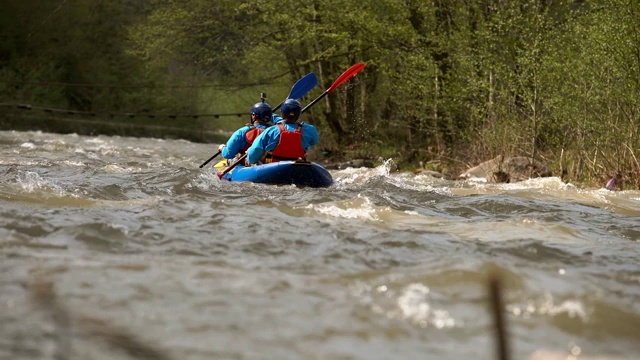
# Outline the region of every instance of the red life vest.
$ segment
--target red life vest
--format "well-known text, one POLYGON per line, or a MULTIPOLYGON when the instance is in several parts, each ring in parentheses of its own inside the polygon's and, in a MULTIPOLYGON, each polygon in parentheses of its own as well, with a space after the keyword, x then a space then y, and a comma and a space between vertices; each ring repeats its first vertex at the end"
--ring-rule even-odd
POLYGON ((246 152, 253 143, 255 140, 264 130, 263 128, 258 128, 252 125, 248 125, 251 129, 245 133, 245 137, 247 144, 242 150, 241 152, 242 154, 246 153, 246 152))
POLYGON ((277 125, 280 130, 280 139, 278 144, 274 150, 268 153, 265 158, 265 162, 276 162, 286 160, 296 160, 299 158, 305 158, 306 153, 302 146, 302 132, 303 126, 299 123, 295 131, 289 131, 283 123, 278 123, 277 125))

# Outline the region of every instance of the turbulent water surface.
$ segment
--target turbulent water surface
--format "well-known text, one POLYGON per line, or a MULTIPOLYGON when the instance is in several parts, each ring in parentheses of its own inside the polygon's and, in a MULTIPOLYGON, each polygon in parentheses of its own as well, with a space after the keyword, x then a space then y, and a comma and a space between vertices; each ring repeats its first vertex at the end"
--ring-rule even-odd
POLYGON ((35 132, 0 132, 0 359, 132 359, 136 358, 201 359, 496 359, 495 338, 487 286, 488 276, 496 273, 502 281, 502 295, 509 345, 514 359, 538 358, 542 351, 562 359, 640 359, 640 192, 581 189, 553 177, 500 186, 479 181, 456 182, 407 173, 389 173, 388 167, 332 171, 336 184, 326 189, 220 182, 210 169, 197 167, 217 150, 213 145, 168 140, 47 134, 35 132))

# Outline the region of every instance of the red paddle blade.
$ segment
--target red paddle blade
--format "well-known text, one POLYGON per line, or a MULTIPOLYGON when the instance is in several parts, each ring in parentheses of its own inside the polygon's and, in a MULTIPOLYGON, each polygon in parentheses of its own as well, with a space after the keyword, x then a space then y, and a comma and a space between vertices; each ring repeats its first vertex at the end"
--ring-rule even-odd
POLYGON ((340 75, 334 82, 326 91, 326 92, 330 92, 354 76, 359 72, 364 69, 366 65, 363 63, 358 63, 352 66, 340 75))

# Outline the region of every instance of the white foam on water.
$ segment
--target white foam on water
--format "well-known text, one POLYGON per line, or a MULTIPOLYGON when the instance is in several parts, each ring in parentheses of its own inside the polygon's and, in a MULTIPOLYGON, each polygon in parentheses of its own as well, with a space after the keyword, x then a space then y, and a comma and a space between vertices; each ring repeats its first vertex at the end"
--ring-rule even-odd
POLYGON ((144 149, 137 147, 127 147, 128 150, 132 150, 135 155, 150 157, 150 156, 154 155, 155 152, 153 150, 149 149, 144 149))
POLYGON ((82 162, 78 161, 65 160, 64 162, 63 160, 63 164, 71 166, 83 167, 87 165, 86 164, 82 162))
POLYGON ((487 178, 481 177, 470 177, 465 180, 471 183, 486 183, 488 182, 487 178))
POLYGON ((199 173, 191 182, 191 186, 192 186, 203 191, 209 191, 217 189, 221 186, 222 181, 218 179, 216 174, 208 168, 203 171, 199 173))
POLYGON ((53 190, 54 193, 62 194, 63 190, 57 185, 51 181, 45 179, 41 177, 38 173, 30 171, 26 171, 18 174, 16 178, 17 182, 24 191, 29 192, 33 192, 39 190, 53 190))
POLYGON ((551 293, 546 293, 541 301, 531 301, 526 304, 520 305, 507 305, 506 309, 515 316, 526 318, 529 318, 537 314, 538 315, 554 317, 565 314, 570 318, 577 318, 585 322, 589 320, 587 312, 584 305, 581 301, 568 299, 556 304, 551 293))
POLYGON ((334 186, 343 186, 355 184, 360 184, 364 183, 368 180, 374 176, 369 169, 365 168, 348 168, 346 169, 334 171, 334 186))
POLYGON ((87 138, 83 141, 86 143, 95 144, 102 144, 106 142, 102 139, 98 137, 92 137, 91 138, 87 138))
POLYGON ((381 211, 388 211, 389 207, 380 208, 376 208, 373 204, 367 197, 360 195, 356 198, 333 203, 311 204, 301 208, 307 209, 326 215, 337 218, 360 219, 374 221, 380 221, 379 213, 381 211))
POLYGON ((448 185, 451 181, 436 178, 428 175, 424 175, 420 174, 416 175, 407 172, 397 175, 388 177, 388 182, 401 189, 425 192, 429 192, 447 196, 451 196, 452 194, 448 185))
POLYGON ((429 293, 429 288, 422 284, 418 283, 413 283, 406 287, 403 293, 398 297, 397 302, 398 307, 404 319, 410 319, 415 322, 417 322, 428 319, 431 312, 430 304, 427 301, 427 297, 429 293))
POLYGON ((109 173, 131 173, 143 171, 140 167, 123 167, 119 165, 115 164, 109 164, 102 167, 102 170, 104 170, 109 173))
POLYGON ((422 328, 431 327, 438 329, 445 329, 460 326, 460 323, 454 319, 447 310, 435 308, 430 302, 430 296, 431 290, 425 285, 421 283, 411 283, 399 290, 395 290, 391 287, 386 285, 371 286, 363 282, 359 282, 352 285, 351 288, 353 295, 358 298, 360 302, 368 306, 374 314, 381 315, 393 320, 405 321, 422 328))
POLYGON ((335 176, 334 180, 336 184, 335 186, 341 186, 354 184, 356 185, 364 183, 372 178, 379 177, 385 177, 389 176, 391 167, 393 163, 393 159, 388 159, 381 165, 375 168, 357 167, 359 168, 350 167, 340 170, 333 171, 336 176, 335 176))

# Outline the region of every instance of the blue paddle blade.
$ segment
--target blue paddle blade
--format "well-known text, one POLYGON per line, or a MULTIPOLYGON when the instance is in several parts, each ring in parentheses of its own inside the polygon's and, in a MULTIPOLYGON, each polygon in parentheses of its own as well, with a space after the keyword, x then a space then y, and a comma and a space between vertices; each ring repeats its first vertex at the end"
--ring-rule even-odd
POLYGON ((311 72, 300 79, 294 84, 288 96, 289 99, 298 99, 302 97, 306 94, 317 85, 318 81, 315 73, 311 72))

